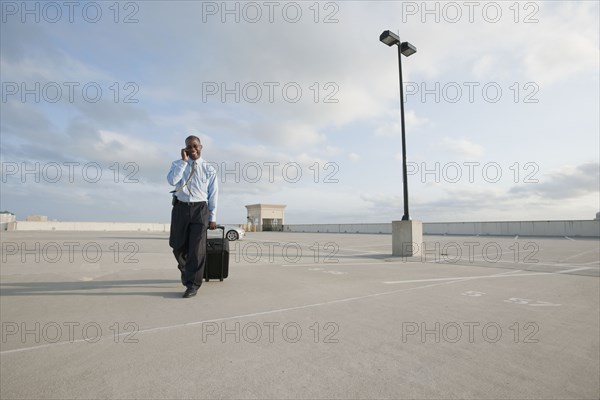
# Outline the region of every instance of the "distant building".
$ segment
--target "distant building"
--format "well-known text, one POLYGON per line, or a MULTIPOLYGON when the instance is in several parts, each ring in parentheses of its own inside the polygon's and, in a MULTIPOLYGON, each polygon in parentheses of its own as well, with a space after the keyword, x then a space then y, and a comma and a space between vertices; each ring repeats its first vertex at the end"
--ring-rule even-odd
POLYGON ((282 231, 284 222, 284 210, 287 205, 275 204, 254 204, 252 205, 246 205, 247 211, 247 223, 256 227, 256 231, 282 231))
POLYGON ((46 222, 48 221, 48 217, 47 216, 39 215, 30 215, 26 217, 26 221, 42 222, 46 222))
POLYGON ((3 211, 1 212, 0 213, 0 231, 15 230, 16 224, 16 218, 15 214, 12 213, 7 211, 3 211))

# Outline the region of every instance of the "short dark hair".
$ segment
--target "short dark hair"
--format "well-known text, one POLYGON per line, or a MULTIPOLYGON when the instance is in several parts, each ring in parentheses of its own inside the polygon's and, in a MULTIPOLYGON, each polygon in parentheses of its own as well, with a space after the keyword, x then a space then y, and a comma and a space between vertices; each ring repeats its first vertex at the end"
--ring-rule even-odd
POLYGON ((185 139, 185 143, 186 142, 189 140, 194 140, 199 141, 197 142, 201 144, 201 143, 200 139, 197 136, 191 135, 189 136, 185 139))

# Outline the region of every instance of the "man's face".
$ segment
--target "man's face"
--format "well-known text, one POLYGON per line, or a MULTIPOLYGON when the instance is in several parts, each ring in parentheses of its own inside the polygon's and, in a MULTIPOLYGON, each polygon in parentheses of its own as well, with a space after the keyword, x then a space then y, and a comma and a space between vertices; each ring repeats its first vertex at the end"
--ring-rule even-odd
POLYGON ((199 141, 198 141, 194 139, 189 139, 191 140, 186 140, 185 145, 186 143, 186 151, 188 155, 192 160, 196 160, 200 157, 201 153, 202 146, 199 141))

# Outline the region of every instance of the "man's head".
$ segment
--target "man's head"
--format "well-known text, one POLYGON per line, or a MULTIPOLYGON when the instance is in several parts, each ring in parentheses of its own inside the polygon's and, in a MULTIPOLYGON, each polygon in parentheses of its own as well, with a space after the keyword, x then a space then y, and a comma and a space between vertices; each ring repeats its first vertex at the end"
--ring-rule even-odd
POLYGON ((185 141, 186 147, 186 151, 189 157, 193 160, 197 160, 201 156, 201 152, 202 146, 199 138, 196 136, 191 135, 187 137, 185 141))

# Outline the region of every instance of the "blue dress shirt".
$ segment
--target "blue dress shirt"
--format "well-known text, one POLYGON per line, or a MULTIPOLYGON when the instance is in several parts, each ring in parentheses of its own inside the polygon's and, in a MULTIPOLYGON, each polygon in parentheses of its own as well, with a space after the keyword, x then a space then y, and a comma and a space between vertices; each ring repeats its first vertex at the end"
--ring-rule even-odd
POLYGON ((175 194, 178 199, 183 202, 195 202, 206 201, 209 212, 209 222, 216 222, 216 217, 218 194, 218 182, 216 169, 201 157, 196 160, 196 169, 193 176, 184 187, 180 189, 188 179, 192 171, 193 160, 189 157, 187 162, 181 159, 174 161, 167 176, 167 180, 170 185, 176 186, 177 191, 175 194))

